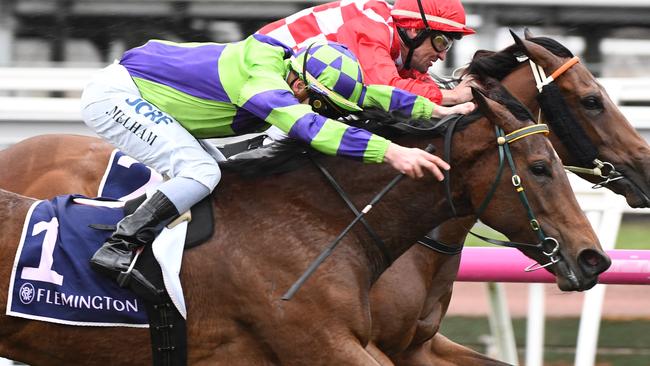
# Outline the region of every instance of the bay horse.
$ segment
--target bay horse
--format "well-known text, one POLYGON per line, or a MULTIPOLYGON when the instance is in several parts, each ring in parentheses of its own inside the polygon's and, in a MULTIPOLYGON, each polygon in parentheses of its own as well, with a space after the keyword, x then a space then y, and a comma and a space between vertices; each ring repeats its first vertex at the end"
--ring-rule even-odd
MULTIPOLYGON (((388 359, 379 361, 365 349, 372 337, 369 297, 371 286, 388 265, 370 237, 360 228, 354 229, 331 258, 322 265, 292 301, 284 302, 279 298, 329 240, 354 217, 316 169, 304 167, 288 173, 251 180, 226 171, 213 201, 218 224, 213 237, 205 244, 185 253, 181 274, 188 302, 189 364, 232 365, 370 365, 391 364, 388 359)), ((488 225, 505 232, 513 231, 512 240, 539 242, 542 231, 562 244, 545 249, 546 255, 537 247, 527 249, 542 264, 554 257, 562 260, 553 267, 559 282, 579 290, 591 287, 608 262, 589 223, 576 202, 561 163, 551 145, 528 115, 519 113, 516 118, 503 106, 475 93, 480 108, 490 119, 478 119, 454 134, 450 194, 458 213, 465 215, 476 214, 479 207, 485 207, 480 217, 488 225), (512 163, 528 192, 526 209, 512 184, 514 172, 494 177, 502 150, 497 150, 495 126, 510 133, 501 140, 512 153, 512 163), (583 267, 577 259, 586 252, 601 259, 597 269, 583 267), (532 212, 541 229, 530 228, 532 212), (492 197, 492 204, 485 206, 485 196, 492 197)), ((150 356, 144 351, 148 338, 145 331, 134 329, 87 329, 7 317, 0 317, 0 355, 32 364, 146 364, 150 356), (42 334, 47 334, 51 342, 42 342, 42 334), (138 350, 125 353, 124 348, 138 350)), ((386 243, 390 257, 397 258, 434 225, 450 217, 449 202, 444 197, 444 188, 430 177, 404 181, 383 198, 365 218, 386 243)), ((364 165, 342 159, 322 158, 321 162, 348 192, 354 204, 367 203, 380 186, 375 182, 388 182, 395 174, 389 167, 364 165)), ((7 279, 25 211, 33 200, 2 191, 0 195, 0 217, 5 225, 0 247, 5 263, 0 266, 0 273, 7 279)), ((69 149, 73 140, 87 142, 72 153, 88 158, 102 144, 91 138, 60 137, 48 146, 51 154, 69 149)), ((402 135, 394 139, 403 145, 422 147, 431 142, 441 149, 442 140, 402 135)), ((6 287, 0 289, 0 303, 6 307, 6 287)))
MULTIPOLYGON (((516 43, 498 52, 478 51, 465 71, 479 81, 495 77, 537 117, 551 126, 550 139, 565 165, 582 165, 593 169, 591 161, 582 161, 586 151, 595 150, 599 160, 608 163, 609 171, 601 170, 602 176, 584 173, 589 169, 578 171, 578 175, 624 196, 631 207, 650 207, 650 148, 644 138, 637 133, 589 70, 577 60, 567 48, 551 38, 534 36, 526 29, 524 40, 511 32, 516 43), (532 71, 535 65, 541 66, 547 76, 556 73, 551 84, 554 100, 547 96, 551 103, 566 104, 559 112, 550 105, 540 109, 538 84, 532 71), (561 135, 576 136, 575 130, 567 134, 566 128, 580 128, 585 134, 577 133, 582 141, 573 141, 561 135), (557 121, 547 120, 546 113, 557 121), (557 123, 565 124, 556 131, 557 123)), ((452 288, 460 262, 460 255, 437 252, 423 245, 415 245, 391 266, 373 288, 371 300, 376 327, 373 340, 397 365, 484 365, 486 357, 447 340, 437 332, 447 310, 452 294, 452 288), (385 302, 387 294, 398 300, 385 302)), ((475 216, 447 221, 435 229, 431 239, 453 246, 446 251, 459 253, 469 229, 475 221, 475 216)))

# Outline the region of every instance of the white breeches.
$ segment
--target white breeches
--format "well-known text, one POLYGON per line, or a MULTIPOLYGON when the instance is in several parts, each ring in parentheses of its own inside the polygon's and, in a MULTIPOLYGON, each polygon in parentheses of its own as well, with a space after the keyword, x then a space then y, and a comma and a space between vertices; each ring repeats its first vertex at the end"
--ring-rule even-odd
POLYGON ((221 173, 216 159, 223 158, 218 150, 205 142, 200 142, 175 120, 169 115, 143 99, 125 67, 115 63, 100 71, 85 88, 81 100, 81 109, 84 122, 100 136, 110 142, 126 154, 161 173, 171 177, 182 177, 195 180, 204 185, 212 191, 219 181, 221 173))

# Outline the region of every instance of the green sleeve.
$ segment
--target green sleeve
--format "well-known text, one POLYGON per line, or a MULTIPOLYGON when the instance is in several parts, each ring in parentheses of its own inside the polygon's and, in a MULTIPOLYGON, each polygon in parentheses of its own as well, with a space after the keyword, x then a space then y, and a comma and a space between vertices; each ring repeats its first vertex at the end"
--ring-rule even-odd
POLYGON ((367 85, 364 98, 362 102, 362 107, 372 107, 379 108, 389 112, 398 112, 408 117, 417 119, 420 118, 431 118, 435 104, 428 99, 424 97, 416 95, 401 89, 385 85, 367 85))
POLYGON ((265 44, 253 45, 244 61, 250 74, 243 84, 237 102, 237 106, 278 127, 292 137, 308 143, 317 150, 329 155, 344 156, 366 162, 382 162, 390 141, 361 129, 350 126, 341 122, 326 118, 313 112, 309 105, 299 103, 290 89, 285 79, 287 71, 282 52, 273 51, 273 46, 265 44))

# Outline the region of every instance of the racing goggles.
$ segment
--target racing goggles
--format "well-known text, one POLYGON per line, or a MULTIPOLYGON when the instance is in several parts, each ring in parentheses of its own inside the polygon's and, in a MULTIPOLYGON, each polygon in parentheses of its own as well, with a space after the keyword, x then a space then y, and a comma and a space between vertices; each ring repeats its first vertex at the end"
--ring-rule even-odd
POLYGON ((453 39, 441 33, 437 33, 432 35, 430 39, 432 46, 437 52, 442 53, 449 50, 453 44, 453 39))

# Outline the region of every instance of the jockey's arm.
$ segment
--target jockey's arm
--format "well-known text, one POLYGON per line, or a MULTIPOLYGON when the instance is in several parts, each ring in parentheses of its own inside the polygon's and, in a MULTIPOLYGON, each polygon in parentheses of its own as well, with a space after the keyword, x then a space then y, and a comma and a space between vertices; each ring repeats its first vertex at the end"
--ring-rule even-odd
POLYGON ((464 103, 451 107, 440 106, 421 96, 416 95, 404 90, 385 85, 368 85, 362 103, 363 107, 371 107, 380 108, 389 112, 398 112, 403 115, 414 119, 425 118, 440 118, 455 113, 466 114, 474 110, 475 107, 473 103, 464 103))
POLYGON ((328 155, 342 156, 369 163, 388 163, 395 169, 411 177, 422 177, 425 170, 429 171, 440 181, 443 177, 440 169, 449 169, 448 164, 438 157, 420 149, 403 147, 375 134, 314 113, 309 105, 299 103, 280 74, 266 73, 262 75, 257 73, 258 77, 252 78, 242 87, 239 105, 260 118, 284 131, 291 137, 308 143, 317 150, 328 155))
POLYGON ((301 104, 292 92, 283 76, 283 62, 266 62, 262 61, 250 70, 250 77, 242 87, 237 105, 270 124, 277 127, 292 137, 308 143, 317 150, 325 154, 343 156, 371 163, 380 163, 384 161, 384 155, 391 142, 383 138, 364 130, 350 126, 335 120, 329 119, 313 112, 309 104, 301 104))
MULTIPOLYGON (((276 126, 293 138, 309 143, 314 148, 324 154, 342 156, 370 163, 388 163, 395 169, 412 177, 421 177, 424 170, 428 170, 440 181, 443 176, 440 170, 450 168, 441 158, 416 148, 405 148, 375 134, 325 117, 313 112, 310 105, 300 103, 291 90, 285 78, 287 71, 285 61, 279 52, 268 52, 265 57, 258 58, 249 64, 249 77, 241 88, 237 105, 272 125, 276 126)), ((264 48, 270 51, 273 48, 264 48)))
POLYGON ((391 34, 386 25, 371 21, 355 21, 345 24, 338 30, 337 41, 348 46, 353 53, 357 56, 364 72, 365 82, 371 84, 390 85, 427 98, 433 102, 440 104, 443 98, 440 90, 437 84, 413 78, 404 78, 400 76, 396 65, 390 54, 390 48, 391 34))

